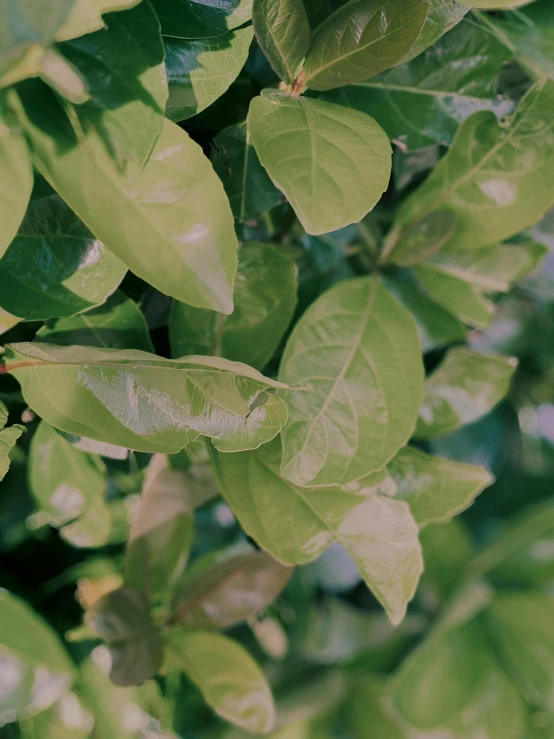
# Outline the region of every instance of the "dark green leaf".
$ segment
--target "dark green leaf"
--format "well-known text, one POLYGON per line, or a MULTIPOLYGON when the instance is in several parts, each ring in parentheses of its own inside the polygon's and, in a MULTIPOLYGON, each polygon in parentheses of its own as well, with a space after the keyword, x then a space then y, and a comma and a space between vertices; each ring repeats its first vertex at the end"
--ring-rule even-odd
POLYGON ((254 0, 253 13, 253 25, 257 40, 262 50, 280 79, 292 85, 309 48, 311 35, 308 17, 302 0, 254 0))
MULTIPOLYGON (((454 230, 456 218, 455 214, 449 209, 445 209, 432 213, 416 223, 410 228, 404 231, 399 242, 395 245, 391 257, 391 261, 401 266, 411 266, 428 258, 441 249, 451 236, 454 230)), ((394 236, 394 230, 390 236, 394 236)))
POLYGON ((197 39, 210 38, 223 35, 229 31, 242 25, 250 20, 252 12, 252 0, 152 0, 153 4, 161 23, 162 31, 165 36, 187 39, 197 39))
POLYGON ((458 0, 426 0, 430 8, 421 33, 408 53, 402 58, 400 63, 405 63, 416 57, 436 42, 448 31, 461 21, 470 9, 466 5, 458 0))

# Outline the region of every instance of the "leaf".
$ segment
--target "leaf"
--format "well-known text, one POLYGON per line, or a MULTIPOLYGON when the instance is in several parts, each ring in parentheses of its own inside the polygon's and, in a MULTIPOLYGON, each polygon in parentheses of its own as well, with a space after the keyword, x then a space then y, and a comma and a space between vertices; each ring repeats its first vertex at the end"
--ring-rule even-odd
POLYGON ((0 706, 0 720, 2 725, 47 709, 66 693, 74 679, 74 667, 58 636, 47 622, 30 608, 27 603, 3 588, 0 592, 0 605, 2 613, 0 624, 0 657, 5 684, 3 682, 0 706))
POLYGON ((10 453, 19 438, 26 429, 20 425, 14 425, 0 431, 0 482, 4 478, 10 467, 10 453))
POLYGON ((250 20, 252 13, 252 0, 152 0, 153 4, 161 23, 162 33, 166 36, 187 39, 200 39, 220 36, 250 20))
POLYGON ((303 0, 255 0, 253 7, 253 27, 259 45, 278 76, 289 84, 293 83, 310 46, 311 34, 310 26, 303 0))
POLYGON ((117 685, 123 686, 138 685, 155 675, 162 662, 162 637, 152 622, 147 600, 142 593, 128 588, 123 588, 107 594, 85 614, 85 623, 102 637, 109 647, 112 659, 110 678, 117 685))
POLYGON ((85 452, 98 455, 112 459, 123 460, 127 459, 129 450, 126 448, 101 442, 85 437, 69 434, 62 431, 57 432, 72 445, 78 449, 85 452))
POLYGON ((104 508, 104 495, 107 485, 107 476, 105 467, 100 459, 77 449, 43 420, 32 438, 29 456, 29 487, 40 510, 48 515, 49 523, 58 527, 75 519, 92 508, 104 508))
POLYGON ((26 320, 34 320, 60 316, 68 316, 104 302, 120 283, 126 272, 125 266, 98 241, 58 196, 53 195, 32 202, 14 240, 0 262, 0 301, 4 309, 26 320))
POLYGON ((532 87, 517 108, 509 126, 500 126, 492 113, 484 111, 470 116, 460 127, 450 150, 427 179, 401 206, 396 219, 398 227, 404 227, 443 207, 451 208, 457 215, 455 230, 446 247, 450 250, 473 249, 494 244, 535 223, 550 206, 554 198, 554 186, 550 177, 551 160, 554 155, 554 132, 550 124, 554 108, 554 81, 543 81, 532 87))
POLYGON ((306 231, 311 234, 326 233, 358 221, 371 210, 387 187, 391 169, 391 152, 387 137, 375 121, 364 114, 325 102, 303 97, 292 97, 276 91, 266 90, 252 101, 248 118, 248 125, 257 154, 274 183, 287 197, 306 231))
POLYGON ((228 558, 208 569, 193 567, 186 581, 180 583, 180 587, 173 600, 172 608, 173 612, 172 622, 182 624, 190 628, 211 629, 225 629, 250 619, 273 602, 286 585, 292 573, 292 569, 282 564, 263 552, 253 552, 228 558))
POLYGON ((255 219, 281 202, 282 196, 270 179, 258 158, 245 122, 225 128, 213 138, 211 157, 214 169, 222 181, 235 218, 242 222, 255 219))
POLYGON ((176 453, 199 434, 211 436, 219 446, 236 446, 238 450, 264 443, 274 437, 280 429, 275 416, 282 416, 281 426, 287 417, 283 401, 273 395, 273 401, 253 407, 267 389, 285 386, 267 378, 245 365, 218 358, 198 357, 169 360, 142 351, 101 349, 92 347, 63 347, 35 342, 7 345, 5 359, 7 368, 21 384, 26 401, 40 417, 62 431, 141 451, 176 453))
POLYGON ((231 360, 243 362, 261 370, 274 355, 292 318, 296 304, 297 270, 295 263, 272 245, 253 242, 248 242, 239 251, 239 268, 233 296, 235 309, 231 316, 224 318, 214 312, 192 308, 182 303, 174 303, 171 311, 169 327, 172 355, 176 357, 192 354, 223 356, 231 360))
POLYGON ((92 125, 120 166, 132 158, 140 168, 145 164, 162 130, 164 111, 168 95, 164 63, 164 51, 158 20, 150 2, 143 0, 140 4, 124 13, 114 13, 106 16, 101 30, 61 44, 58 48, 66 59, 73 64, 83 78, 91 99, 84 107, 78 109, 79 119, 84 127, 92 125))
POLYGON ((238 76, 246 62, 253 35, 252 28, 248 26, 218 37, 188 40, 168 38, 164 40, 166 55, 166 65, 169 88, 169 97, 166 110, 167 117, 174 121, 182 121, 201 112, 221 96, 238 76))
POLYGON ((5 311, 0 307, 0 335, 8 331, 19 323, 20 319, 16 316, 12 316, 9 312, 5 311))
POLYGON ((429 11, 429 6, 420 0, 351 0, 338 9, 315 30, 309 52, 306 57, 304 83, 310 88, 316 90, 329 90, 372 77, 397 63, 410 49, 420 35, 429 11))
POLYGON ((167 636, 170 658, 173 665, 183 670, 192 682, 196 684, 206 701, 219 716, 253 733, 265 734, 272 730, 275 720, 275 710, 270 689, 261 670, 241 645, 225 636, 213 632, 172 630, 167 636))
POLYGON ((471 423, 489 412, 502 400, 509 390, 512 377, 517 367, 517 360, 511 357, 480 355, 461 346, 450 350, 441 364, 426 381, 423 401, 415 434, 417 438, 434 438, 453 431, 466 424, 471 423))
POLYGON ((22 132, 16 127, 11 113, 8 106, 8 96, 0 89, 0 169, 3 175, 0 181, 0 219, 2 223, 2 229, 0 237, 0 258, 2 257, 16 234, 25 214, 33 186, 33 171, 31 161, 31 156, 22 132))
POLYGON ((103 347, 114 349, 137 349, 154 353, 154 348, 151 341, 146 321, 142 313, 134 301, 127 297, 121 291, 116 291, 101 305, 78 315, 62 318, 49 322, 37 332, 36 339, 41 342, 67 346, 74 345, 103 347))
POLYGON ((514 9, 534 1, 532 0, 465 0, 466 4, 473 8, 490 9, 514 9))
MULTIPOLYGON (((445 209, 430 214, 420 221, 415 223, 412 227, 404 232, 400 241, 394 247, 392 252, 391 261, 401 266, 411 266, 420 262, 431 256, 436 252, 440 251, 453 233, 456 219, 455 215, 451 210, 445 209)), ((391 237, 395 234, 393 230, 391 237)))
POLYGON ((423 369, 418 335, 411 315, 386 289, 377 278, 359 278, 340 283, 322 295, 303 315, 289 338, 281 363, 280 379, 294 388, 286 395, 289 418, 283 432, 283 476, 296 484, 312 486, 346 484, 383 467, 408 440, 412 433, 421 400, 423 369))
POLYGON ((230 313, 232 309, 232 284, 236 268, 236 240, 231 212, 223 188, 201 150, 181 129, 165 119, 163 131, 148 162, 140 172, 130 164, 125 175, 119 173, 100 140, 93 131, 88 131, 82 140, 77 141, 52 99, 32 96, 32 83, 25 83, 18 87, 26 108, 20 107, 20 121, 32 143, 36 166, 98 238, 135 273, 166 294, 194 305, 230 313), (91 192, 103 192, 103 198, 91 197, 91 192))
MULTIPOLYGON (((105 27, 105 21, 101 15, 115 11, 125 10, 135 6, 141 2, 141 0, 72 0, 72 6, 61 28, 56 35, 56 40, 61 42, 100 30, 105 27)), ((142 0, 143 3, 148 0, 142 0)))
POLYGON ((467 3, 463 3, 458 0, 426 0, 430 8, 421 33, 410 50, 404 56, 399 63, 406 63, 419 55, 424 51, 435 44, 443 35, 460 22, 469 11, 467 3))
POLYGON ((255 453, 227 455, 216 454, 212 456, 222 493, 245 531, 264 549, 286 564, 304 564, 313 560, 323 552, 332 541, 338 541, 353 557, 365 582, 385 608, 391 621, 398 625, 404 616, 407 604, 414 594, 422 568, 417 526, 406 503, 378 493, 385 476, 382 472, 341 489, 335 487, 311 489, 297 486, 286 480, 280 474, 281 452, 279 440, 275 440, 255 453))
POLYGON ((460 123, 477 111, 490 110, 499 118, 510 114, 514 107, 513 102, 496 94, 496 80, 504 63, 511 58, 511 53, 490 34, 476 26, 462 22, 453 31, 442 38, 426 52, 407 64, 395 67, 375 77, 340 89, 326 96, 330 101, 347 105, 374 117, 392 139, 401 141, 409 150, 421 148, 433 143, 450 144, 460 123))
POLYGON ((409 504, 411 513, 419 526, 423 527, 433 523, 445 522, 472 504, 475 497, 494 481, 492 475, 483 467, 457 462, 435 456, 428 455, 413 447, 404 447, 387 466, 387 472, 397 487, 396 499, 404 500, 409 504))

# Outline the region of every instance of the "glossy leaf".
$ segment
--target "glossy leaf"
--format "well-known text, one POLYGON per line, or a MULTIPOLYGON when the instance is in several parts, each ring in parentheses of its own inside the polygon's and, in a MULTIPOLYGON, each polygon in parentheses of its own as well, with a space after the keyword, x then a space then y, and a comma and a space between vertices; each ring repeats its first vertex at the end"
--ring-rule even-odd
POLYGON ((469 11, 467 3, 463 3, 458 0, 426 0, 430 8, 421 33, 410 50, 403 57, 399 63, 405 63, 416 57, 439 40, 448 31, 459 23, 469 11))
POLYGON ((420 0, 352 0, 340 8, 318 27, 314 33, 305 65, 305 83, 309 88, 317 90, 328 90, 372 77, 397 63, 411 48, 419 36, 429 12, 429 6, 420 0))
POLYGON ((257 40, 262 50, 280 79, 292 85, 310 46, 311 34, 308 16, 302 0, 255 0, 253 8, 253 25, 257 40))
POLYGON ((554 135, 550 123, 554 109, 554 81, 543 81, 532 87, 520 103, 508 127, 502 127, 492 113, 486 111, 472 115, 460 127, 450 150, 427 179, 400 208, 396 223, 402 228, 432 212, 446 207, 452 209, 457 216, 455 230, 447 245, 448 249, 472 249, 493 244, 509 237, 536 222, 550 206, 554 197, 554 188, 550 175, 551 160, 554 155, 554 135))
POLYGON ((116 685, 125 686, 140 684, 154 675, 162 663, 162 637, 152 622, 147 600, 142 593, 131 589, 123 588, 109 593, 96 603, 94 607, 85 614, 85 623, 100 635, 106 642, 110 650, 112 661, 110 678, 116 685))
POLYGON ((325 233, 358 221, 373 208, 387 187, 391 171, 390 148, 386 135, 373 119, 357 111, 310 98, 293 97, 281 92, 266 90, 252 101, 248 118, 248 125, 257 154, 275 185, 285 193, 306 231, 311 234, 325 233))
POLYGON ((245 365, 218 358, 198 357, 169 360, 140 351, 103 349, 92 347, 62 347, 48 344, 26 343, 7 346, 6 365, 21 384, 26 401, 42 418, 63 431, 142 451, 177 452, 199 434, 211 436, 217 446, 233 451, 255 447, 275 437, 286 418, 286 408, 277 396, 265 394, 268 388, 284 387, 245 365))
POLYGON ((282 195, 272 182, 259 160, 245 122, 226 128, 214 137, 211 158, 215 170, 222 181, 234 215, 240 222, 255 219, 281 202, 282 195))
POLYGON ((17 425, 2 429, 0 432, 0 482, 4 478, 10 467, 10 453, 20 437, 25 430, 23 426, 17 425))
POLYGON ((423 370, 418 335, 412 316, 387 290, 379 280, 367 278, 341 282, 318 299, 301 318, 288 341, 281 363, 280 379, 294 388, 287 395, 289 418, 283 432, 283 476, 299 485, 323 485, 346 484, 383 467, 407 441, 412 433, 421 400, 423 370))
POLYGON ((182 669, 201 691, 205 700, 219 716, 253 733, 262 734, 268 733, 273 727, 275 720, 275 710, 270 689, 260 669, 247 652, 236 642, 220 634, 210 632, 194 631, 185 632, 174 630, 168 636, 168 644, 173 665, 182 669))
POLYGON ((239 250, 239 268, 234 290, 234 312, 227 319, 213 312, 193 308, 182 303, 173 303, 169 326, 172 355, 176 357, 192 354, 223 356, 228 359, 242 362, 261 370, 274 355, 292 318, 296 304, 297 272, 295 264, 279 250, 268 244, 249 242, 239 250))
POLYGON ((378 490, 385 477, 383 472, 342 489, 334 487, 312 489, 296 486, 280 475, 281 451, 279 441, 275 440, 255 453, 228 455, 214 455, 217 476, 224 496, 243 528, 263 548, 287 564, 305 564, 320 555, 332 541, 338 541, 353 557, 366 583, 385 608, 391 621, 396 624, 402 620, 408 602, 413 596, 422 568, 417 526, 406 503, 392 499, 378 490))
POLYGON ((49 322, 38 331, 36 337, 37 341, 66 346, 74 345, 103 347, 114 349, 137 349, 154 353, 147 325, 144 316, 136 304, 121 292, 116 291, 102 305, 75 316, 67 317, 49 322))
POLYGON ((200 39, 220 36, 250 20, 252 12, 252 0, 187 0, 153 0, 153 4, 161 23, 162 33, 166 36, 187 39, 200 39))
POLYGON ((232 283, 236 268, 236 243, 231 212, 222 187, 198 145, 191 141, 184 131, 167 120, 149 161, 140 172, 130 164, 125 175, 119 172, 93 130, 87 133, 84 141, 76 141, 54 100, 29 98, 33 88, 25 88, 25 110, 20 110, 21 123, 32 143, 36 166, 100 240, 137 274, 166 294, 194 305, 228 313, 232 311, 232 283), (102 198, 91 197, 91 191, 102 192, 102 198), (45 122, 49 127, 47 131, 40 128, 45 122))
POLYGON ((246 61, 253 36, 252 28, 248 26, 218 37, 189 40, 165 38, 166 65, 169 88, 169 97, 166 110, 167 117, 174 121, 182 121, 201 112, 221 96, 238 76, 246 61))
POLYGON ((125 275, 126 269, 122 262, 101 244, 59 197, 54 195, 32 202, 14 240, 0 262, 0 302, 5 310, 26 320, 34 320, 60 316, 69 316, 103 302, 117 287, 125 275))
POLYGON ((415 434, 416 438, 433 438, 448 433, 466 424, 471 423, 492 410, 504 397, 509 391, 511 380, 517 366, 517 359, 495 355, 481 355, 461 347, 450 350, 443 362, 430 376, 425 383, 424 397, 415 434))

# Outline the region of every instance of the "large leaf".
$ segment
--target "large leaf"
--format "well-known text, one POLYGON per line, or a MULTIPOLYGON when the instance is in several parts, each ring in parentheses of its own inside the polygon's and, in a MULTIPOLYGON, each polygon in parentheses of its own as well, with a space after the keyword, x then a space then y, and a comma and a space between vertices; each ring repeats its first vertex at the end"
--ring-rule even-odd
POLYGON ((305 65, 305 85, 316 90, 328 90, 372 77, 397 63, 411 48, 419 36, 429 12, 429 6, 420 0, 350 0, 322 23, 315 31, 305 65))
POLYGON ((504 397, 509 391, 511 380, 517 366, 517 360, 508 357, 478 354, 460 346, 449 351, 442 363, 426 381, 423 401, 415 434, 419 438, 433 438, 450 432, 466 424, 471 423, 492 410, 504 397))
POLYGON ((340 283, 318 299, 301 318, 288 341, 281 364, 280 378, 294 387, 287 396, 289 419, 283 431, 283 476, 299 485, 322 485, 345 484, 383 467, 407 441, 412 433, 421 401, 423 374, 420 344, 415 324, 410 314, 376 278, 361 278, 340 283))
POLYGON ((492 10, 497 9, 511 9, 526 5, 534 1, 535 0, 465 0, 467 5, 473 8, 488 9, 492 10))
POLYGON ((248 26, 218 37, 189 40, 165 38, 167 76, 169 85, 169 97, 166 110, 167 117, 175 121, 181 121, 199 113, 210 105, 224 93, 238 76, 246 61, 253 36, 252 28, 248 26))
POLYGON ((477 111, 490 110, 500 118, 511 112, 514 106, 511 101, 497 95, 496 79, 504 62, 511 57, 511 53, 489 33, 469 23, 463 22, 445 36, 428 51, 407 64, 397 66, 378 76, 340 89, 330 95, 327 99, 353 107, 374 117, 392 139, 400 141, 409 149, 416 149, 434 143, 450 144, 460 123, 477 111))
POLYGON ((431 46, 447 32, 462 20, 469 10, 467 4, 463 3, 459 0, 426 0, 430 8, 421 33, 410 50, 400 61, 400 63, 405 63, 416 57, 431 46))
POLYGON ((311 36, 310 26, 303 0, 255 0, 253 10, 253 25, 257 40, 265 55, 280 78, 290 84, 293 83, 304 58, 309 49, 311 36))
POLYGON ((391 169, 391 149, 386 135, 374 120, 360 112, 318 100, 301 97, 293 97, 277 91, 266 90, 252 101, 248 117, 248 126, 260 161, 277 187, 285 193, 306 231, 312 234, 326 233, 362 219, 365 214, 372 209, 387 187, 391 169))
POLYGON ((134 7, 135 5, 148 0, 73 0, 71 8, 61 28, 56 35, 56 41, 63 41, 78 37, 104 28, 105 22, 101 15, 111 12, 123 10, 134 7))
POLYGON ((459 129, 450 150, 427 179, 400 208, 396 223, 402 228, 434 211, 444 208, 451 208, 457 216, 454 232, 447 245, 448 249, 473 249, 498 242, 535 223, 554 201, 554 185, 550 174, 554 155, 554 133, 551 122, 554 111, 554 81, 543 81, 532 87, 520 103, 509 125, 501 126, 492 112, 476 113, 466 120, 459 129))
POLYGON ((0 431, 0 482, 4 478, 10 467, 10 453, 25 430, 25 427, 18 425, 14 425, 0 431))
POLYGON ((188 39, 200 39, 220 36, 250 20, 252 12, 252 0, 152 0, 153 4, 161 23, 163 35, 167 36, 188 39))
POLYGON ((234 215, 240 222, 255 219, 281 202, 282 195, 272 182, 259 160, 253 145, 246 122, 227 127, 213 138, 211 158, 214 168, 222 181, 234 215))
POLYGON ((34 84, 29 82, 19 86, 25 103, 20 110, 20 120, 32 144, 36 166, 97 237, 138 275, 166 294, 194 305, 228 313, 232 312, 232 284, 236 268, 236 240, 231 212, 222 186, 199 146, 181 129, 167 120, 149 161, 141 171, 130 163, 125 174, 119 172, 96 133, 91 130, 79 141, 70 130, 62 110, 53 99, 36 95, 34 84), (92 196, 101 191, 102 197, 92 196))
POLYGON ((353 557, 364 580, 385 608, 392 622, 396 624, 402 620, 407 604, 414 594, 422 568, 417 526, 405 502, 395 500, 380 492, 380 485, 387 480, 383 472, 342 489, 334 487, 311 489, 297 486, 286 480, 280 474, 281 453, 280 442, 276 440, 254 453, 227 455, 213 454, 214 462, 223 494, 244 529, 263 548, 285 563, 302 564, 311 561, 323 552, 332 541, 338 541, 353 557))
POLYGON ((215 355, 242 362, 261 370, 273 356, 292 318, 296 304, 297 268, 293 261, 269 244, 248 242, 239 251, 239 269, 234 290, 234 313, 226 319, 216 312, 197 309, 178 302, 173 303, 169 327, 172 356, 178 357, 190 354, 215 355))
POLYGON ((284 385, 268 379, 250 367, 215 357, 192 357, 170 360, 140 351, 71 346, 67 347, 36 343, 7 345, 6 367, 20 382, 26 401, 35 412, 55 427, 70 433, 142 451, 176 453, 199 434, 213 437, 216 447, 231 451, 255 447, 273 438, 287 418, 284 402, 266 390, 284 385))
POLYGON ((117 287, 125 275, 126 269, 120 260, 103 246, 57 195, 53 195, 32 202, 13 242, 0 262, 0 305, 11 313, 27 320, 34 320, 75 314, 103 302, 117 287))

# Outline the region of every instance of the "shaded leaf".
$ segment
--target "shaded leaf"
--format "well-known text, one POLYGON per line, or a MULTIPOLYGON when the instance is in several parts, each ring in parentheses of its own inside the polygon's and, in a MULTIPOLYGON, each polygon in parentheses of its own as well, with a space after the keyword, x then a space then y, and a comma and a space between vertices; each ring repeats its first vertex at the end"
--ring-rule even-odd
POLYGON ((56 41, 62 41, 66 40, 94 32, 103 28, 105 24, 105 22, 101 15, 114 11, 119 11, 128 9, 133 7, 141 2, 141 0, 73 0, 71 8, 60 30, 56 36, 56 41))
POLYGON ((458 0, 426 0, 430 8, 421 33, 410 50, 403 57, 399 63, 406 63, 419 55, 428 48, 432 46, 447 32, 462 20, 469 10, 467 3, 463 3, 458 0))
POLYGON ((162 31, 165 36, 187 39, 200 39, 220 36, 250 20, 252 12, 252 0, 187 0, 152 0, 153 4, 161 23, 162 31))
POLYGON ((253 25, 258 43, 279 78, 290 84, 294 81, 301 64, 310 46, 311 33, 308 17, 302 0, 255 0, 253 8, 253 25))
POLYGON ((10 467, 10 454, 16 443, 26 429, 20 425, 14 425, 0 431, 0 482, 4 478, 10 467))
POLYGON ((456 219, 455 215, 451 210, 445 209, 430 214, 415 224, 411 228, 404 231, 400 240, 394 247, 391 257, 391 261, 401 266, 411 266, 427 259, 436 252, 440 251, 453 233, 456 219))

